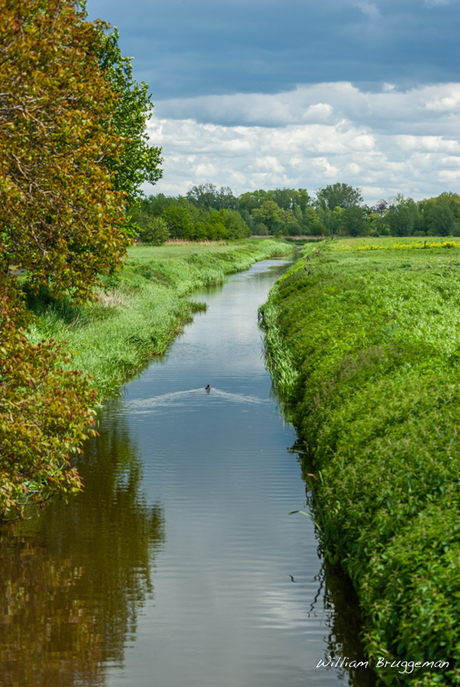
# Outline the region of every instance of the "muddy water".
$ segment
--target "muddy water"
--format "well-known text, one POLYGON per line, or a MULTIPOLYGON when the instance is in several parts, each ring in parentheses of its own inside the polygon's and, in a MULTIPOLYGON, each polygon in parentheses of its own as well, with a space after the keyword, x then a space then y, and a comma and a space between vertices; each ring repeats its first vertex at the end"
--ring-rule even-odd
POLYGON ((98 439, 89 442, 78 466, 87 488, 68 504, 52 504, 23 526, 3 531, 0 541, 0 634, 1 684, 10 687, 112 686, 131 687, 314 687, 348 683, 348 674, 342 670, 315 667, 341 644, 334 634, 334 612, 330 602, 324 604, 321 567, 311 520, 288 512, 305 507, 305 489, 295 451, 290 450, 296 439, 293 428, 283 425, 261 354, 261 333, 257 325, 257 310, 283 267, 278 261, 265 261, 229 279, 225 286, 197 294, 195 299, 208 302, 208 312, 198 315, 160 363, 154 363, 136 380, 124 387, 122 399, 108 403, 101 414, 98 439))

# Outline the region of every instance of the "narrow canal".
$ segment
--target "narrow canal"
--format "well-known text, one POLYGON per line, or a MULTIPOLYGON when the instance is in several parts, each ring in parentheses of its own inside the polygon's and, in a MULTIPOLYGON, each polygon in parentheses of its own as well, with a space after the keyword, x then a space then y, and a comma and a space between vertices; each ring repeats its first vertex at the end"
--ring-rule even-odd
POLYGON ((208 312, 197 315, 161 362, 153 362, 139 378, 126 386, 121 399, 108 403, 101 413, 99 437, 90 441, 79 463, 86 491, 66 504, 51 504, 33 520, 1 533, 0 566, 3 609, 0 618, 1 684, 10 687, 315 687, 349 683, 346 671, 315 667, 331 650, 332 608, 324 608, 321 566, 311 520, 288 512, 305 507, 305 486, 293 447, 296 437, 292 427, 283 425, 264 364, 256 312, 285 264, 273 260, 257 263, 249 271, 232 276, 224 286, 194 295, 196 300, 208 302, 208 312))

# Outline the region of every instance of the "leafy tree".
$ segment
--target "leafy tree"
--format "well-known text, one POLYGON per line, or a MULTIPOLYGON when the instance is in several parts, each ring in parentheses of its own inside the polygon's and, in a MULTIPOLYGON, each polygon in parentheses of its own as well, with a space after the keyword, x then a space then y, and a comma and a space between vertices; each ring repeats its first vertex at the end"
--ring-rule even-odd
POLYGON ((367 234, 367 227, 366 218, 367 214, 364 208, 357 206, 350 206, 343 209, 340 215, 340 228, 343 234, 351 236, 362 236, 367 234))
POLYGON ((143 221, 143 227, 139 235, 140 239, 145 243, 159 246, 164 244, 168 239, 170 234, 167 223, 162 217, 153 217, 147 216, 143 221))
POLYGON ((280 213, 279 211, 280 218, 283 224, 286 225, 289 223, 295 222, 296 220, 296 216, 291 210, 287 209, 280 208, 280 213))
POLYGON ((229 187, 221 187, 218 189, 213 183, 201 184, 203 185, 193 186, 187 193, 185 197, 198 207, 206 207, 212 209, 237 209, 238 202, 233 193, 229 187))
POLYGON ((311 235, 316 236, 327 236, 331 234, 331 232, 328 227, 327 227, 318 220, 311 225, 310 224, 310 229, 311 235))
POLYGON ((111 33, 101 32, 101 41, 100 66, 112 89, 118 96, 112 116, 112 125, 115 131, 123 137, 123 150, 118 159, 107 159, 108 167, 114 172, 113 183, 114 188, 122 193, 124 202, 128 208, 138 203, 142 195, 140 188, 143 183, 155 184, 162 175, 161 164, 161 148, 149 145, 146 124, 151 115, 154 106, 146 83, 137 83, 132 76, 131 58, 122 56, 118 43, 119 33, 115 27, 111 33))
POLYGON ((278 189, 267 191, 267 199, 272 200, 277 203, 277 204, 281 209, 294 211, 297 207, 302 214, 311 201, 311 199, 306 189, 297 189, 299 190, 285 188, 283 189, 278 189))
POLYGON ((295 218, 295 219, 298 223, 302 223, 303 219, 303 216, 302 211, 299 206, 295 206, 292 212, 295 218))
POLYGON ((455 216, 447 203, 438 203, 430 209, 425 220, 425 224, 427 232, 430 235, 448 236, 452 235, 456 226, 455 216))
POLYGON ((293 208, 295 204, 292 193, 290 189, 276 189, 267 191, 267 199, 272 201, 276 203, 279 207, 285 210, 289 210, 293 208))
MULTIPOLYGON (((337 207, 332 211, 327 207, 322 207, 321 205, 317 205, 315 209, 315 213, 320 224, 325 227, 331 232, 335 233, 339 225, 337 213, 337 207)), ((342 208, 338 208, 339 212, 342 208)))
POLYGON ((460 194, 456 193, 448 192, 444 192, 436 199, 439 201, 448 204, 454 216, 457 223, 460 223, 460 194))
POLYGON ((402 195, 398 194, 393 202, 390 206, 385 216, 385 221, 390 229, 391 235, 396 236, 410 236, 418 229, 420 224, 419 211, 416 203, 410 198, 406 198, 402 195))
POLYGON ((178 207, 183 208, 189 216, 192 227, 190 231, 190 238, 196 238, 197 226, 201 224, 207 225, 209 221, 210 216, 213 211, 204 206, 196 206, 189 200, 186 197, 178 196, 177 200, 178 204, 178 207))
POLYGON ((151 195, 147 198, 142 198, 140 206, 140 212, 155 216, 159 216, 171 205, 179 206, 179 202, 176 197, 168 196, 162 193, 159 193, 155 195, 151 195))
POLYGON ((100 273, 105 273, 119 263, 130 240, 123 228, 124 217, 122 193, 113 187, 111 167, 121 161, 125 152, 125 140, 116 130, 112 122, 119 103, 99 65, 102 23, 88 23, 71 0, 32 0, 12 2, 0 0, 1 25, 0 30, 0 240, 0 267, 4 272, 11 264, 28 271, 33 287, 46 283, 57 295, 71 294, 77 300, 89 299, 100 273))
POLYGON ((238 210, 238 200, 234 195, 230 187, 225 187, 221 186, 218 193, 217 198, 217 207, 220 209, 225 209, 238 210))
POLYGON ((193 227, 190 216, 186 209, 182 207, 177 207, 171 206, 163 212, 162 217, 165 222, 166 222, 171 238, 187 239, 191 237, 193 227))
POLYGON ((270 234, 281 228, 284 224, 282 214, 278 205, 274 201, 268 200, 263 202, 260 208, 254 209, 252 213, 254 220, 258 223, 262 223, 266 225, 270 234))
POLYGON ((245 210, 251 213, 255 208, 260 208, 265 201, 269 200, 269 196, 267 191, 263 190, 256 190, 258 191, 247 192, 241 195, 239 199, 239 210, 245 210))
POLYGON ((327 208, 324 210, 318 209, 318 215, 325 217, 327 226, 334 233, 341 235, 346 234, 346 230, 342 227, 342 223, 344 208, 337 206, 332 212, 327 208))
POLYGON ((258 236, 267 236, 268 234, 268 229, 267 227, 264 223, 260 222, 255 225, 254 230, 254 234, 258 236))
POLYGON ((288 231, 287 225, 296 222, 305 228, 311 222, 306 215, 311 208, 311 199, 306 189, 291 189, 286 188, 266 191, 262 189, 242 194, 239 198, 238 210, 252 230, 257 233, 256 225, 265 223, 271 234, 275 231, 288 231), (275 203, 278 208, 276 221, 273 213, 270 217, 264 218, 268 209, 267 202, 275 203), (262 214, 258 210, 262 210, 262 214))
MULTIPOLYGON (((125 64, 120 71, 108 54, 117 44, 100 42, 106 25, 101 22, 89 23, 73 0, 0 0, 0 265, 0 514, 29 503, 41 503, 57 492, 64 495, 80 490, 81 482, 69 459, 92 430, 96 393, 80 373, 61 370, 70 360, 53 341, 30 345, 23 331, 30 321, 11 271, 26 270, 33 291, 45 286, 54 297, 70 297, 75 303, 89 301, 101 274, 107 274, 120 264, 130 239, 125 229, 125 209, 135 194, 140 177, 134 177, 134 151, 143 148, 139 109, 122 130, 129 103, 140 105, 144 91, 135 91, 125 64), (132 166, 126 173, 120 168, 124 164, 132 166), (100 63, 106 53, 107 64, 100 63)), ((146 155, 139 167, 152 170, 153 158, 146 155)))
POLYGON ((366 219, 367 225, 367 231, 368 235, 373 236, 388 235, 390 234, 390 230, 388 226, 385 222, 385 215, 378 212, 379 211, 374 210, 368 214, 366 219))
POLYGON ((193 238, 198 241, 208 238, 208 233, 207 228, 205 222, 201 221, 198 221, 195 225, 193 238))
POLYGON ((245 209, 241 210, 240 208, 239 213, 243 220, 248 226, 250 230, 254 233, 254 219, 250 213, 246 210, 245 209))
POLYGON ((1 331, 0 354, 0 520, 12 509, 23 510, 24 506, 36 503, 41 504, 56 493, 66 496, 81 490, 81 479, 70 463, 69 455, 78 451, 81 444, 88 434, 94 433, 94 410, 96 392, 90 388, 87 380, 79 372, 62 370, 62 365, 71 359, 53 340, 34 345, 28 342, 23 329, 30 321, 31 316, 24 308, 13 280, 0 273, 0 325, 1 331))
POLYGON ((224 219, 222 213, 218 211, 213 211, 210 216, 208 225, 207 230, 208 238, 215 240, 222 240, 228 238, 228 233, 227 228, 224 223, 224 219))
POLYGON ((457 235, 460 229, 460 195, 452 193, 443 193, 440 196, 421 201, 418 206, 423 219, 423 227, 429 235, 437 235, 446 236, 454 234, 457 235))
POLYGON ((289 236, 297 236, 301 235, 302 231, 301 225, 297 222, 293 221, 295 222, 289 222, 286 226, 286 230, 289 236))
POLYGON ((302 223, 306 234, 313 234, 311 229, 312 225, 319 223, 319 218, 317 213, 312 206, 308 206, 305 210, 303 217, 303 221, 302 223))
POLYGON ((383 199, 379 201, 378 202, 373 208, 378 215, 383 216, 386 212, 388 209, 388 202, 383 199))
POLYGON ((188 200, 198 207, 203 206, 210 208, 216 209, 217 201, 217 193, 218 195, 217 187, 211 183, 208 183, 194 186, 187 192, 186 196, 188 200))
POLYGON ((233 239, 245 238, 251 233, 249 228, 237 211, 229 209, 224 209, 220 211, 223 221, 228 233, 228 238, 233 239))
POLYGON ((317 196, 316 205, 322 207, 323 209, 327 208, 332 211, 337 207, 345 208, 362 204, 363 200, 360 190, 343 183, 335 183, 317 191, 317 196))

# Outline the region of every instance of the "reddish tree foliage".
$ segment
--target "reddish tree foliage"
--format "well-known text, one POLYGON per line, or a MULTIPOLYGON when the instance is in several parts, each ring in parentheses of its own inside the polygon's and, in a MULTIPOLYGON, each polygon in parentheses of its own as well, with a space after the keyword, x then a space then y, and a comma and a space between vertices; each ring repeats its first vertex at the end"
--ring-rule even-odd
POLYGON ((55 296, 67 296, 80 303, 89 300, 100 276, 120 263, 130 240, 123 228, 125 195, 114 190, 112 167, 125 151, 125 139, 114 131, 113 119, 120 96, 112 92, 107 74, 99 67, 104 24, 86 22, 84 14, 72 0, 0 0, 0 518, 17 506, 21 514, 25 504, 41 503, 55 493, 68 494, 81 489, 81 480, 69 460, 94 426, 95 393, 81 374, 61 369, 68 359, 53 340, 32 346, 27 340, 24 329, 29 321, 13 275, 24 269, 33 289, 45 284, 55 296))
POLYGON ((1 329, 0 352, 0 519, 12 508, 18 506, 21 513, 25 504, 41 503, 57 492, 64 495, 76 492, 82 487, 78 473, 69 461, 69 456, 79 450, 79 445, 90 434, 94 434, 94 420, 95 391, 89 387, 87 379, 79 372, 62 370, 62 365, 70 359, 53 340, 34 345, 29 343, 21 326, 27 324, 28 317, 10 279, 0 275, 0 323, 1 329))
POLYGON ((122 195, 114 190, 107 164, 119 158, 124 149, 124 137, 115 134, 111 122, 118 98, 99 67, 102 23, 88 23, 70 0, 0 0, 0 232, 1 266, 5 270, 10 265, 28 270, 33 285, 47 284, 56 295, 67 294, 78 300, 88 299, 100 273, 106 272, 119 262, 130 241, 122 227, 124 218, 122 195))

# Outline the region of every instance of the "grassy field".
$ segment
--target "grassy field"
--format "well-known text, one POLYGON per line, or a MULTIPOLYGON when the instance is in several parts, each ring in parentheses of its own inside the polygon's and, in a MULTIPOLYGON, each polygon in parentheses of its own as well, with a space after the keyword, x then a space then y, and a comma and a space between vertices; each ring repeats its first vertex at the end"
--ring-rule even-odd
POLYGON ((226 242, 207 242, 199 243, 195 242, 177 241, 160 246, 143 245, 139 244, 128 248, 128 265, 130 259, 138 261, 160 261, 172 258, 182 258, 186 259, 193 254, 197 255, 214 254, 224 253, 229 251, 229 244, 226 242))
POLYGON ((222 283, 228 274, 248 269, 254 262, 292 251, 290 246, 278 241, 268 240, 256 243, 252 242, 228 245, 178 245, 157 247, 135 246, 130 249, 123 270, 106 279, 105 289, 101 290, 97 302, 85 308, 77 308, 65 303, 41 297, 29 304, 40 317, 30 331, 30 338, 34 343, 44 338, 52 338, 66 343, 66 347, 75 353, 70 367, 92 374, 101 399, 115 393, 124 381, 133 375, 152 357, 161 355, 200 306, 186 298, 192 291, 213 284, 222 283))
POLYGON ((445 239, 335 239, 316 246, 308 245, 302 251, 303 257, 278 282, 262 310, 267 329, 266 340, 268 361, 287 413, 296 426, 309 457, 303 465, 323 552, 332 562, 339 562, 350 576, 358 593, 364 619, 364 638, 371 663, 385 685, 460 685, 460 241, 445 239))

